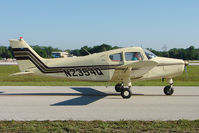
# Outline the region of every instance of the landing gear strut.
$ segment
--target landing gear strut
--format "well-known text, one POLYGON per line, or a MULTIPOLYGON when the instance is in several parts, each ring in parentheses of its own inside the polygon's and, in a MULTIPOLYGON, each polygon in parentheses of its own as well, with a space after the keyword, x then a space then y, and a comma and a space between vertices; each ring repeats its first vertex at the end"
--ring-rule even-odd
POLYGON ((119 83, 115 85, 115 88, 116 92, 120 92, 122 97, 125 99, 126 99, 130 98, 132 94, 130 90, 131 87, 129 85, 129 88, 125 88, 123 84, 124 83, 119 83))
POLYGON ((165 85, 164 91, 165 95, 172 95, 174 91, 173 86, 173 81, 174 80, 170 79, 168 81, 170 85, 166 86, 165 85))

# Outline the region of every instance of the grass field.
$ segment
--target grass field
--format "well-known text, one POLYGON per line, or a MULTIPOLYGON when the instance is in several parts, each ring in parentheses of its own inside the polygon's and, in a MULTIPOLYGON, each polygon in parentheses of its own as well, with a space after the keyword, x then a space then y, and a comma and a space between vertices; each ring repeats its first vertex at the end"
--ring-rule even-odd
POLYGON ((57 132, 61 133, 68 132, 157 132, 170 132, 185 133, 190 132, 194 133, 195 132, 199 132, 199 120, 191 121, 183 120, 180 120, 176 121, 105 121, 89 121, 91 122, 85 121, 26 121, 28 122, 20 121, 1 121, 0 124, 0 132, 31 132, 43 132, 41 133, 50 132, 57 132))
MULTIPOLYGON (((31 75, 15 76, 8 76, 13 73, 19 72, 18 66, 0 66, 0 86, 113 86, 117 83, 111 82, 96 82, 76 81, 67 81, 66 79, 62 78, 47 77, 31 75)), ((185 71, 182 75, 178 77, 174 78, 174 85, 177 86, 199 86, 199 66, 188 66, 188 76, 186 77, 185 71)), ((148 81, 140 81, 133 83, 133 85, 140 86, 163 86, 167 85, 167 82, 161 82, 161 80, 152 80, 148 81)))

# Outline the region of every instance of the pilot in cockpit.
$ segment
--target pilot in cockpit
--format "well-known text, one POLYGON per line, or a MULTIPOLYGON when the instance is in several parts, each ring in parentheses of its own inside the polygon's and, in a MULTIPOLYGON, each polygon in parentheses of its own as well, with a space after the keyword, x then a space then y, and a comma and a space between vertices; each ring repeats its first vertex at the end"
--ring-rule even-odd
POLYGON ((134 60, 142 60, 141 56, 139 52, 135 52, 132 59, 132 60, 136 61, 134 60))

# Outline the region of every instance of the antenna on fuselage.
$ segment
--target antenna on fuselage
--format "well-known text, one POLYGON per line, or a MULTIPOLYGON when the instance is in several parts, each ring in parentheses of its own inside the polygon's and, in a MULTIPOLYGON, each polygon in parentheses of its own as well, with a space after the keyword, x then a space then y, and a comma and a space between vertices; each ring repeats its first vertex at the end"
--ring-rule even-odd
POLYGON ((91 55, 90 51, 89 53, 85 48, 81 48, 90 55, 91 55))

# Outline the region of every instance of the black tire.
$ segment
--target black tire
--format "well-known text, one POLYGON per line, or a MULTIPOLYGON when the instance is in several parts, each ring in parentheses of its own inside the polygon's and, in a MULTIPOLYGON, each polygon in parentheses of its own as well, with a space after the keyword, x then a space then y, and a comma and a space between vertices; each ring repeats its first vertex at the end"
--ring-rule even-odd
POLYGON ((165 86, 164 91, 165 95, 172 95, 174 92, 173 86, 172 88, 169 84, 168 86, 165 86))
POLYGON ((125 99, 126 99, 130 98, 132 94, 130 90, 131 89, 126 88, 123 88, 122 92, 121 90, 121 96, 125 99))
POLYGON ((115 87, 115 91, 118 92, 122 92, 123 87, 122 84, 116 84, 115 87))

